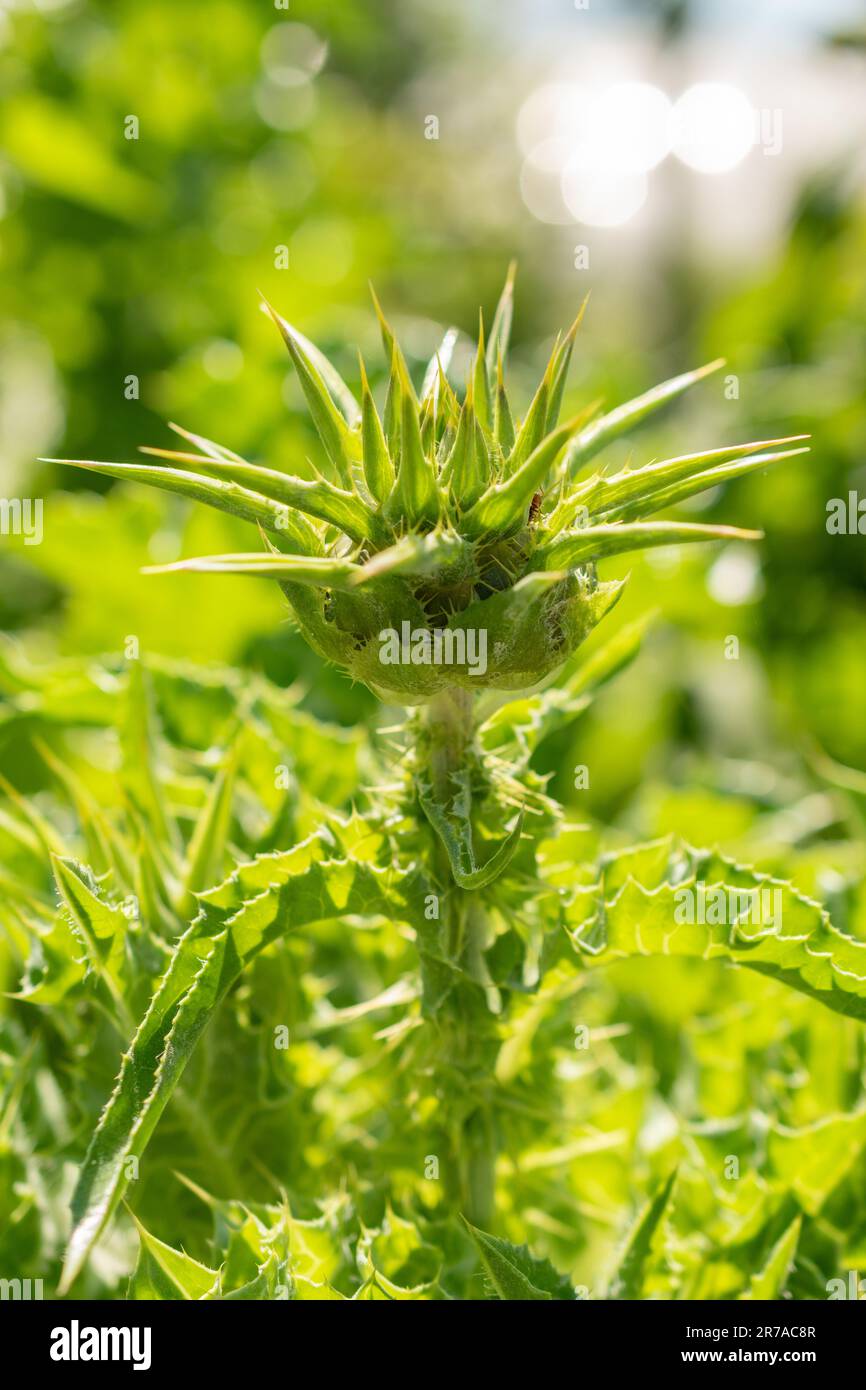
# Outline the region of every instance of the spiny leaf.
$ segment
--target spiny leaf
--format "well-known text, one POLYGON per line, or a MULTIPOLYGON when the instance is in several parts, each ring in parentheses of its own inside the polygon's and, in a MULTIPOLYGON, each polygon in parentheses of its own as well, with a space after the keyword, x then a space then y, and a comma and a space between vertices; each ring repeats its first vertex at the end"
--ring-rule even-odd
POLYGON ((797 1251, 802 1223, 802 1217, 796 1217, 787 1227, 774 1245, 766 1261, 761 1269, 750 1276, 748 1292, 741 1295, 741 1299, 766 1301, 780 1299, 797 1251))
POLYGON ((439 515, 439 497, 435 473, 431 462, 424 453, 419 422, 418 409, 405 373, 401 371, 401 446, 397 477, 386 505, 386 513, 390 521, 405 520, 411 527, 422 523, 435 523, 439 515))
POLYGON ((87 469, 120 479, 144 482, 164 490, 202 502, 246 520, 259 523, 267 529, 278 533, 301 553, 310 555, 322 552, 321 541, 310 525, 284 505, 234 482, 184 470, 140 464, 119 464, 88 460, 46 459, 42 460, 87 469))
POLYGON ((504 363, 507 358, 512 323, 514 302, 514 284, 518 262, 512 260, 509 265, 504 286, 494 314, 486 356, 488 379, 491 392, 494 388, 497 374, 497 363, 504 363))
POLYGON ((362 388, 362 452, 364 472, 368 487, 372 495, 380 505, 385 502, 393 485, 395 476, 384 433, 368 382, 363 361, 359 354, 362 388))
POLYGON ((202 435, 189 431, 174 422, 168 421, 168 427, 187 441, 194 444, 202 454, 214 460, 223 459, 240 463, 244 461, 240 455, 202 435))
POLYGON ((475 412, 474 399, 474 389, 471 382, 460 413, 457 430, 452 447, 441 471, 441 483, 448 491, 460 511, 470 508, 483 492, 488 480, 489 468, 475 412))
POLYGON ((133 1215, 140 1242, 138 1261, 130 1282, 128 1297, 135 1300, 202 1300, 219 1287, 219 1272, 203 1265, 183 1252, 172 1248, 149 1233, 139 1220, 133 1215))
POLYGON ((496 441, 505 456, 511 455, 514 445, 515 435, 514 426, 504 382, 501 358, 497 360, 495 391, 493 432, 496 441))
POLYGON ((442 582, 456 582, 458 575, 465 579, 472 571, 473 547, 454 533, 437 530, 426 534, 410 533, 388 549, 377 553, 352 576, 352 584, 363 584, 385 573, 421 575, 442 571, 442 582))
POLYGON ((397 888, 403 876, 396 869, 380 870, 348 860, 325 860, 329 837, 316 835, 283 854, 263 856, 237 869, 223 885, 201 896, 202 911, 178 942, 174 955, 123 1060, 117 1083, 92 1138, 73 1198, 73 1229, 66 1256, 61 1292, 67 1291, 121 1199, 127 1179, 129 1158, 141 1155, 202 1032, 239 973, 264 947, 298 927, 322 920, 376 914, 405 920, 407 910, 397 888))
POLYGON ((562 470, 564 478, 573 478, 579 469, 612 440, 628 432, 656 410, 723 366, 725 359, 718 359, 702 367, 667 380, 640 396, 619 406, 588 426, 574 442, 563 462, 562 470))
POLYGON ((599 965, 631 956, 673 955, 734 962, 769 976, 820 1001, 834 1011, 860 1019, 866 1018, 866 943, 846 935, 833 925, 826 911, 787 882, 740 865, 720 855, 676 845, 673 841, 658 841, 653 862, 660 866, 647 882, 646 845, 609 856, 603 863, 598 885, 577 891, 565 911, 565 922, 573 944, 586 965, 599 965), (712 903, 712 910, 698 911, 699 902, 712 903))
POLYGON ((266 311, 278 328, 287 346, 306 400, 311 417, 327 454, 344 485, 351 488, 353 452, 350 441, 350 430, 343 418, 337 410, 319 371, 290 326, 267 302, 263 300, 266 311))
POLYGON ((459 330, 455 327, 449 327, 444 335, 439 347, 427 364, 422 384, 420 400, 422 404, 429 399, 436 400, 440 387, 441 382, 448 370, 459 335, 459 330))
POLYGON ((525 812, 521 811, 513 828, 495 847, 482 866, 477 866, 470 817, 454 815, 435 798, 431 787, 420 780, 417 785, 418 798, 425 815, 447 850, 453 876, 460 887, 466 890, 478 890, 495 881, 506 869, 518 847, 523 826, 525 812))
POLYGON ((672 506, 710 488, 719 486, 755 471, 762 470, 794 456, 809 452, 808 447, 764 454, 708 469, 700 474, 662 488, 632 502, 614 508, 605 516, 623 520, 644 516, 672 506))
POLYGON ((392 460, 398 460, 400 451, 402 391, 400 365, 396 345, 391 357, 384 413, 384 431, 387 449, 392 460))
MULTIPOLYGON (((767 454, 767 450, 804 439, 803 435, 723 447, 666 460, 633 470, 625 470, 608 477, 596 476, 577 487, 551 517, 549 522, 551 529, 560 529, 568 525, 579 507, 595 515, 611 513, 630 515, 634 506, 643 511, 654 510, 715 484, 719 473, 718 466, 742 460, 737 466, 743 473, 804 451, 800 449, 767 454), (673 493, 671 485, 684 483, 690 486, 688 491, 673 493)), ((739 474, 724 472, 720 480, 739 474)))
POLYGON ((339 407, 348 427, 353 428, 360 422, 361 409, 351 390, 330 361, 313 342, 286 320, 271 306, 263 302, 261 308, 279 328, 284 337, 291 336, 304 352, 323 380, 330 394, 339 407))
POLYGON ((508 1241, 494 1236, 477 1228, 462 1218, 464 1224, 477 1249, 484 1271, 497 1298, 508 1301, 533 1301, 574 1300, 575 1292, 566 1277, 560 1274, 548 1260, 535 1258, 526 1246, 517 1247, 508 1241))
POLYGON ((321 477, 313 480, 302 479, 271 469, 241 461, 200 459, 193 455, 142 445, 140 452, 195 465, 207 475, 232 481, 259 494, 323 520, 341 529, 358 543, 372 534, 381 534, 381 530, 358 496, 338 487, 321 477))
POLYGON ((123 955, 123 944, 127 923, 121 908, 108 905, 88 883, 86 871, 74 861, 52 855, 52 867, 59 894, 69 912, 73 928, 83 944, 88 961, 95 974, 109 991, 120 1020, 127 1025, 129 1019, 119 978, 123 955))
POLYGON ((558 422, 576 335, 585 313, 589 298, 588 293, 584 298, 574 321, 557 353, 553 372, 551 389, 546 422, 546 430, 555 429, 558 422))
POLYGON ((387 360, 392 363, 396 362, 396 367, 401 379, 405 378, 405 386, 413 403, 417 407, 419 403, 410 379, 406 362, 399 344, 393 331, 385 317, 374 289, 370 284, 369 289, 378 321, 384 349, 387 360))
POLYGON ((506 461, 505 468, 506 474, 515 473, 544 438, 546 421, 550 395, 551 380, 556 350, 555 346, 544 376, 537 389, 526 416, 517 432, 514 446, 506 461))
POLYGON ((607 1297, 618 1300, 639 1299, 642 1295, 645 1276, 652 1250, 654 1239, 669 1208, 677 1173, 675 1169, 660 1187, 638 1218, 629 1235, 615 1274, 610 1283, 607 1297))
POLYGON ((464 516, 461 522, 461 531, 470 536, 505 533, 516 528, 524 518, 534 494, 542 486, 558 454, 595 408, 592 404, 577 416, 545 437, 520 467, 502 482, 493 483, 464 516))
POLYGON ((707 541, 716 539, 750 541, 761 540, 763 533, 733 527, 659 521, 655 522, 615 523, 592 525, 570 533, 549 545, 540 548, 532 557, 533 569, 559 571, 617 554, 668 545, 707 541))
POLYGON ((277 552, 255 552, 190 558, 162 565, 145 567, 142 572, 149 574, 162 574, 176 572, 215 573, 266 577, 276 580, 325 587, 345 587, 353 577, 362 573, 361 567, 346 559, 327 557, 313 557, 286 555, 277 552))
POLYGON ((479 313, 479 328, 477 349, 473 367, 473 391, 478 419, 482 426, 489 429, 492 425, 492 397, 485 356, 483 317, 479 313))

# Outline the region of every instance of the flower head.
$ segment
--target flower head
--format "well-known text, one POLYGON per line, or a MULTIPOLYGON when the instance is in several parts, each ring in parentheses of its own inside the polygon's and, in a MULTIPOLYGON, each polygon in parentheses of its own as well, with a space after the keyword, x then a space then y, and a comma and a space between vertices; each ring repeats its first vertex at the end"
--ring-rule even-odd
POLYGON ((512 409, 504 376, 513 307, 513 266, 496 310, 488 342, 481 325, 466 392, 460 400, 446 375, 457 332, 450 329, 416 391, 399 344, 374 297, 390 373, 383 414, 376 409, 363 361, 360 365, 360 401, 315 346, 268 305, 263 305, 285 340, 323 448, 319 469, 312 479, 293 476, 281 467, 252 463, 207 438, 173 426, 193 450, 143 449, 157 461, 138 465, 61 460, 122 478, 136 479, 203 502, 257 523, 265 546, 258 552, 186 559, 159 569, 265 576, 280 584, 302 633, 316 650, 384 697, 411 705, 450 685, 518 691, 535 686, 562 665, 619 598, 623 581, 600 582, 596 566, 609 555, 661 545, 730 537, 753 540, 759 533, 650 518, 693 494, 797 453, 801 436, 720 447, 614 472, 587 470, 606 445, 722 365, 720 360, 679 376, 604 414, 595 402, 562 423, 561 408, 572 352, 585 303, 568 333, 556 340, 544 373, 522 419, 512 409))

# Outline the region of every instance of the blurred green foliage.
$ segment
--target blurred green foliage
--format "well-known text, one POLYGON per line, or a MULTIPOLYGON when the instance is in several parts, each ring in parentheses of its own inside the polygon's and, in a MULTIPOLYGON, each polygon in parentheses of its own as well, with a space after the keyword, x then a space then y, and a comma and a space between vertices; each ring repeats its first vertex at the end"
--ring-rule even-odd
MULTIPOLYGON (((0 491, 29 489, 47 498, 44 544, 1 538, 0 623, 16 636, 0 648, 0 768, 84 854, 80 825, 37 749, 35 735, 66 756, 98 805, 117 811, 115 705, 128 635, 154 664, 168 785, 189 832, 241 688, 260 671, 307 710, 346 726, 373 724, 373 698, 319 663, 295 637, 269 584, 206 577, 143 578, 142 564, 250 545, 249 527, 157 497, 35 465, 38 454, 131 458, 139 443, 165 443, 169 417, 264 461, 291 457, 296 472, 315 448, 296 384, 256 303, 261 289, 356 380, 355 346, 383 366, 366 295, 369 278, 395 312, 417 371, 450 321, 471 330, 479 302, 489 310, 510 254, 530 245, 518 279, 517 348, 534 367, 540 336, 580 298, 574 281, 544 262, 544 234, 516 220, 476 235, 475 210, 454 197, 446 150, 424 139, 410 84, 462 45, 463 17, 444 6, 293 0, 289 14, 249 0, 92 0, 48 9, 9 8, 0 59, 0 269, 0 491), (128 375, 140 379, 140 400, 124 395, 128 375)), ((806 186, 772 264, 720 278, 678 244, 665 307, 675 343, 659 342, 638 298, 609 323, 604 282, 596 285, 566 407, 631 395, 667 372, 724 354, 740 388, 734 401, 713 386, 634 443, 635 459, 662 457, 687 418, 691 444, 810 432, 814 451, 788 468, 738 482, 687 515, 764 527, 766 539, 755 552, 676 553, 637 561, 616 623, 656 606, 660 621, 645 651, 572 733, 542 745, 535 762, 586 834, 568 846, 576 861, 632 837, 679 833, 791 877, 828 904, 838 925, 866 940, 863 831, 866 786, 837 763, 866 768, 866 569, 862 537, 826 533, 826 501, 866 487, 866 207, 841 166, 806 186), (604 322, 604 351, 592 351, 594 315, 604 322), (589 788, 575 790, 573 768, 591 768, 589 788), (738 661, 724 655, 731 634, 741 642, 738 661)), ((521 1162, 503 1176, 507 1234, 542 1250, 577 1282, 596 1286, 640 1206, 680 1161, 677 1263, 692 1297, 735 1297, 799 1214, 806 1224, 789 1289, 798 1297, 823 1297, 824 1280, 866 1261, 863 1185, 844 1166, 862 1163, 864 1137, 836 1124, 824 1190, 804 1190, 815 1130, 787 1150, 784 1135, 855 1108, 862 1094, 863 1029, 774 984, 719 967, 679 961, 621 964, 583 984, 578 1008, 553 996, 527 1022, 544 1060, 526 1073, 521 1162), (741 1153, 748 1176, 734 1190, 707 1174, 727 1152, 741 1153), (601 1050, 584 1064, 572 1049, 577 1020, 597 1029, 601 1050), (547 1084, 554 1068, 570 1079, 566 1110, 550 1119, 547 1084), (768 1128, 784 1137, 768 1157, 768 1128), (568 1144, 594 1141, 590 1159, 568 1144)), ((211 1264, 227 1251, 235 1201, 275 1202, 274 1172, 310 1220, 323 1177, 335 1192, 329 1238, 345 1255, 344 1230, 378 1248, 384 1273, 407 1287, 425 1281, 438 1252, 468 1271, 469 1242, 427 1227, 386 1249, 382 1229, 391 1197, 418 1216, 417 1165, 401 1145, 402 1114, 369 1057, 382 1016, 333 1018, 401 976, 406 943, 375 927, 347 955, 335 927, 260 960, 193 1064, 187 1093, 160 1126, 136 1211, 149 1230, 211 1264), (267 1047, 275 998, 286 999, 302 1039, 286 1074, 267 1047), (217 1212, 168 1175, 176 1168, 224 1201, 217 1212), (366 1124, 375 1129, 391 1187, 371 1172, 366 1124), (249 1102, 227 1113, 243 1081, 249 1102)), ((121 1041, 90 988, 76 978, 70 1016, 15 999, 0 1009, 0 1273, 57 1273, 73 1171, 113 1080, 121 1041)), ((17 990, 27 953, 20 913, 32 893, 52 906, 50 879, 35 872, 41 835, 7 796, 0 811, 0 865, 8 938, 2 953, 4 989, 17 990)), ((292 728, 280 732, 305 767, 305 794, 349 807, 359 790, 357 733, 292 728)), ((136 1243, 122 1223, 90 1277, 92 1294, 122 1292, 136 1243)), ((252 758, 233 836, 250 850, 268 802, 261 759, 252 758)), ((352 1293, 377 1254, 363 1245, 352 1269, 321 1249, 309 1269, 352 1293)), ((666 1297, 673 1275, 660 1249, 644 1288, 666 1297)), ((244 1242, 262 1258, 262 1232, 244 1242)))

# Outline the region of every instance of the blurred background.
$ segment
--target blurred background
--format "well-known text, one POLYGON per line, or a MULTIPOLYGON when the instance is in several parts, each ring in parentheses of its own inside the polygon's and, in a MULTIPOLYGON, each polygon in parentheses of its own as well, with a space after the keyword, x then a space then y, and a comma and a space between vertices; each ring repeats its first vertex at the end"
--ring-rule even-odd
MULTIPOLYGON (((0 495, 45 498, 43 544, 0 536, 0 623, 31 660, 117 653, 134 633, 145 651, 259 668, 281 683, 302 682, 315 712, 348 724, 372 718, 373 698, 322 667, 289 630, 275 587, 243 579, 143 578, 141 564, 251 543, 247 528, 177 501, 35 461, 41 456, 132 459, 139 443, 168 444, 170 419, 254 458, 304 471, 316 448, 286 356, 257 305, 261 290, 355 381, 358 345, 381 380, 382 358, 366 286, 372 281, 419 371, 448 323, 473 332, 479 305, 490 315, 510 257, 519 259, 513 371, 524 403, 546 347, 592 290, 571 376, 572 405, 600 394, 608 405, 720 354, 729 364, 611 462, 803 431, 813 434, 812 454, 696 501, 694 513, 765 529, 760 546, 661 551, 635 563, 620 621, 657 606, 661 620, 645 654, 582 728, 580 760, 596 769, 588 794, 560 773, 553 789, 566 800, 645 832, 689 827, 713 800, 709 831, 736 840, 762 796, 780 788, 756 762, 775 747, 775 779, 823 756, 866 768, 866 569, 862 536, 827 534, 827 500, 866 486, 866 17, 857 0, 480 0, 469 6, 445 0, 275 0, 0 0, 0 471, 0 495), (739 659, 725 659, 727 637, 739 639, 739 659)), ((21 786, 30 779, 12 735, 1 752, 21 786)), ((573 765, 572 749, 548 748, 549 770, 573 765)))

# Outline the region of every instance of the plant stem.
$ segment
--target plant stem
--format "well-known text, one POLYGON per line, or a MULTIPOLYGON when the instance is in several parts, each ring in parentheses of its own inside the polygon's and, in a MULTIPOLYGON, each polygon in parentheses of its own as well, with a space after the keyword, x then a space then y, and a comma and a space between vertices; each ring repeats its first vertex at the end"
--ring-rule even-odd
MULTIPOLYGON (((445 1147, 445 1183, 449 1201, 474 1224, 489 1229, 493 1213, 497 1142, 492 1100, 493 1068, 499 1041, 483 988, 471 978, 471 966, 486 938, 486 915, 481 893, 463 890, 454 880, 446 847, 431 828, 431 868, 434 881, 442 889, 440 948, 455 972, 446 989, 429 990, 428 1020, 432 1031, 431 1065, 433 1085, 439 1104, 445 1147)), ((461 789, 455 775, 470 771, 474 756, 474 695, 468 691, 453 687, 433 698, 424 711, 419 742, 419 763, 438 803, 448 806, 461 789)))

